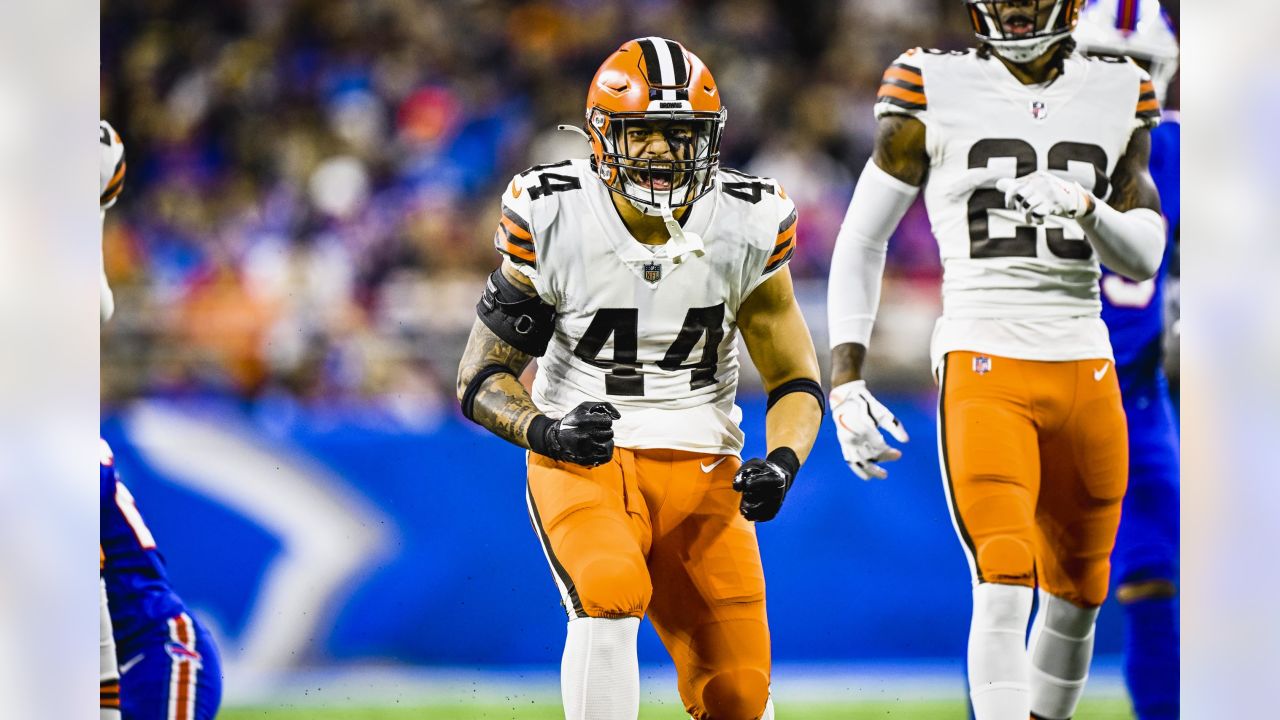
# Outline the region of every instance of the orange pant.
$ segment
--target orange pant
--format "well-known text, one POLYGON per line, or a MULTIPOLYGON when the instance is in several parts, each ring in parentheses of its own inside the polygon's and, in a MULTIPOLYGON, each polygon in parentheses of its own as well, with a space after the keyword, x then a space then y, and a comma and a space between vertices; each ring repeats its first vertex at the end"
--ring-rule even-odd
POLYGON ((1053 362, 1019 360, 970 352, 950 352, 943 361, 938 428, 943 475, 954 522, 977 581, 1040 587, 1083 608, 1101 605, 1107 594, 1110 561, 1127 481, 1128 450, 1126 425, 1116 373, 1108 360, 1053 362))
POLYGON ((740 463, 736 458, 678 451, 617 449, 611 462, 592 470, 530 453, 528 495, 531 518, 547 556, 570 618, 648 616, 676 665, 680 693, 688 713, 698 719, 746 720, 760 717, 767 702, 770 677, 770 646, 765 606, 763 571, 753 524, 739 515, 739 495, 730 485, 740 463))

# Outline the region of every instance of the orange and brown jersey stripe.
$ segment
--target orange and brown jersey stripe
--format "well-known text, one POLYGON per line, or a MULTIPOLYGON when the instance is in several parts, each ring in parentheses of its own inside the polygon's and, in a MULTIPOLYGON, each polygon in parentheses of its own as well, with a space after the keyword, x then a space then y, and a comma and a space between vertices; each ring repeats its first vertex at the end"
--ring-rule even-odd
POLYGON ((115 200, 121 192, 126 171, 126 163, 124 157, 121 157, 116 166, 112 177, 107 186, 100 195, 100 206, 104 206, 115 200))
POLYGON ((1139 95, 1136 107, 1135 113, 1138 118, 1145 120, 1152 120, 1160 118, 1160 108, 1156 93, 1152 81, 1148 80, 1144 80, 1140 86, 1139 95))
POLYGON ((796 242, 796 231, 797 211, 793 208, 788 216, 780 224, 774 247, 764 269, 763 274, 772 272, 788 262, 794 254, 796 242))
POLYGON ((100 707, 108 709, 118 709, 120 706, 120 685, 118 680, 100 680, 100 707))
POLYGON ((885 71, 877 97, 877 102, 884 102, 907 110, 920 111, 927 109, 927 101, 924 89, 924 81, 920 68, 901 62, 895 62, 885 71))
POLYGON ((530 229, 528 223, 509 208, 504 206, 498 227, 495 233, 494 240, 495 247, 517 264, 536 265, 536 253, 530 229))

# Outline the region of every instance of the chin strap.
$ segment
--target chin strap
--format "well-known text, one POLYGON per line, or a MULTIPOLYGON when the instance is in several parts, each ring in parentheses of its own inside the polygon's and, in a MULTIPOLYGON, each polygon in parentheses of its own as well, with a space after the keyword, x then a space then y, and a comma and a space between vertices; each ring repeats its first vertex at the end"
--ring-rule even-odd
POLYGON ((590 143, 590 137, 585 130, 577 126, 565 124, 559 124, 556 126, 556 130, 573 132, 581 136, 590 143))
POLYGON ((664 209, 662 216, 664 224, 669 234, 670 238, 666 246, 668 255, 674 263, 679 264, 683 262, 686 255, 692 254, 697 258, 705 254, 704 244, 700 235, 691 232, 687 234, 668 209, 664 209))

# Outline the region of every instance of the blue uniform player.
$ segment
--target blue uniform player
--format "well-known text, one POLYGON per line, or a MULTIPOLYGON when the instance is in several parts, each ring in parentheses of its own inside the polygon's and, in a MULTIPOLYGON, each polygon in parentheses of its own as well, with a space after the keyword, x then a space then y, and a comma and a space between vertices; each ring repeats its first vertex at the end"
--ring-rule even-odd
POLYGON ((1084 7, 1075 36, 1082 50, 1093 53, 1129 56, 1149 71, 1166 112, 1162 124, 1151 131, 1150 171, 1156 184, 1170 233, 1164 261, 1157 277, 1137 284, 1105 270, 1102 280, 1103 316, 1109 330, 1127 418, 1130 449, 1129 481, 1112 561, 1116 597, 1126 613, 1124 673, 1138 720, 1160 720, 1179 717, 1179 631, 1177 597, 1179 542, 1179 435, 1163 365, 1164 295, 1170 260, 1177 244, 1180 213, 1179 149, 1180 131, 1176 111, 1170 111, 1166 92, 1177 68, 1178 44, 1172 24, 1157 0, 1092 0, 1084 7))
MULTIPOLYGON (((215 716, 221 699, 221 670, 217 651, 210 636, 190 614, 170 586, 162 556, 128 489, 118 480, 110 447, 103 440, 100 467, 100 568, 106 596, 106 613, 101 622, 100 720, 209 720, 215 716)), ((103 119, 100 123, 100 211, 102 219, 121 194, 126 171, 123 141, 113 127, 103 119)), ((113 295, 103 272, 100 285, 100 309, 103 323, 110 319, 114 309, 113 295)))
POLYGON ((122 720, 209 720, 215 717, 221 699, 221 669, 216 647, 206 630, 197 622, 170 586, 164 560, 128 489, 119 481, 109 447, 103 441, 103 456, 100 467, 100 538, 102 565, 120 673, 120 705, 122 720))

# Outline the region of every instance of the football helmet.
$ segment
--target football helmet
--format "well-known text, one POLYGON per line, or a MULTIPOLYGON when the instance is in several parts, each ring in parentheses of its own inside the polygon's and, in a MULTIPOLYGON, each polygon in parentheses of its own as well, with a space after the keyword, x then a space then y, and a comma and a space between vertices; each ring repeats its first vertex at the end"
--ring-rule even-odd
POLYGON ((719 161, 719 149, 726 116, 715 81, 700 59, 677 42, 655 36, 627 41, 603 62, 591 83, 586 102, 585 126, 592 149, 594 169, 607 187, 646 214, 670 217, 674 209, 692 204, 712 190, 719 161), (652 142, 660 136, 664 142, 652 142))
POLYGON ((1081 0, 965 0, 976 35, 982 41, 991 45, 996 53, 1015 63, 1027 63, 1042 55, 1054 44, 1069 37, 1079 18, 1081 0))
POLYGON ((100 209, 110 208, 116 201, 122 188, 126 169, 123 143, 121 137, 107 121, 100 119, 99 135, 100 143, 100 209))
POLYGON ((1073 34, 1081 51, 1089 53, 1130 57, 1145 67, 1151 76, 1160 104, 1164 106, 1166 90, 1178 68, 1179 44, 1170 19, 1161 6, 1159 0, 1088 0, 1081 11, 1079 24, 1073 34))

